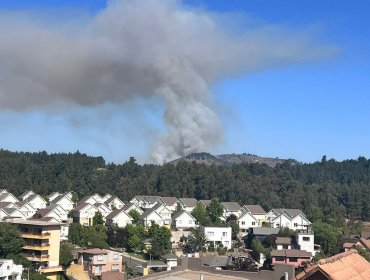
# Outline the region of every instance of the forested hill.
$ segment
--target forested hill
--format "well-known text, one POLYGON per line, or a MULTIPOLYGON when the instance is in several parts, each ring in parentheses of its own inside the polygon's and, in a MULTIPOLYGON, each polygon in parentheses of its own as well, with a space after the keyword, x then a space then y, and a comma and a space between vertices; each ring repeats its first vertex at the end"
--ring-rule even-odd
POLYGON ((124 201, 130 200, 133 196, 143 194, 183 197, 194 197, 198 199, 209 199, 213 197, 218 197, 223 201, 236 201, 243 205, 256 203, 260 204, 266 209, 278 207, 300 208, 310 215, 321 215, 328 219, 332 219, 348 217, 354 219, 370 220, 370 160, 363 157, 357 159, 340 162, 333 160, 327 161, 325 157, 319 162, 311 164, 297 164, 293 165, 288 162, 277 164, 275 169, 264 164, 243 164, 228 166, 222 166, 199 164, 192 162, 180 162, 176 165, 168 164, 162 166, 152 165, 138 165, 133 157, 122 165, 106 164, 102 157, 90 157, 80 153, 69 154, 25 153, 16 153, 0 150, 0 188, 5 188, 17 195, 26 190, 30 189, 45 196, 54 191, 76 191, 79 197, 96 192, 103 194, 110 193, 118 195, 124 201))

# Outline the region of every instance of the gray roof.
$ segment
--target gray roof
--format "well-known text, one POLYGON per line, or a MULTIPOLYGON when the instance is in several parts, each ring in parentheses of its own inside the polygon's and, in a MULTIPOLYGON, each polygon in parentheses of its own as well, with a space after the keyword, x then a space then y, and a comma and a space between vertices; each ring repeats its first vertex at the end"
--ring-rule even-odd
POLYGON ((304 250, 291 249, 287 249, 285 250, 272 250, 271 255, 273 257, 281 256, 286 257, 312 257, 312 253, 308 252, 304 250))
POLYGON ((166 206, 170 206, 174 205, 177 201, 177 198, 175 197, 162 197, 162 200, 166 206))
POLYGON ((186 207, 195 207, 198 201, 194 198, 180 198, 179 201, 181 201, 185 206, 186 207))
POLYGON ((259 227, 255 227, 253 228, 252 228, 254 236, 255 235, 267 235, 265 236, 272 235, 277 235, 279 233, 280 229, 279 228, 275 228, 259 227))
POLYGON ((131 206, 135 206, 137 205, 131 202, 128 202, 128 203, 124 205, 121 209, 122 210, 127 211, 131 206))
POLYGON ((223 202, 221 203, 226 210, 226 211, 235 212, 239 211, 241 208, 241 206, 236 202, 223 202))
POLYGON ((117 196, 111 196, 111 197, 107 199, 104 203, 107 205, 112 202, 116 199, 118 199, 122 202, 117 196))
POLYGON ((204 207, 207 207, 211 202, 211 200, 199 200, 200 203, 203 204, 204 207))
POLYGON ((266 214, 266 211, 259 205, 244 205, 244 206, 247 210, 253 214, 266 214))
POLYGON ((206 256, 203 260, 203 264, 207 266, 218 267, 224 267, 228 265, 229 265, 229 261, 230 257, 228 256, 206 256))
POLYGON ((30 195, 35 194, 33 191, 29 190, 24 192, 20 195, 20 198, 24 199, 23 198, 23 197, 30 193, 32 194, 30 195))
POLYGON ((159 213, 158 213, 153 209, 152 208, 147 210, 140 216, 140 219, 144 220, 146 218, 152 213, 154 212, 158 215, 160 216, 159 213))
POLYGON ((37 194, 35 194, 28 196, 25 200, 25 201, 29 201, 28 202, 33 200, 34 198, 39 197, 44 201, 46 202, 41 196, 37 194))
POLYGON ((0 202, 0 209, 7 208, 8 208, 9 205, 14 203, 10 202, 0 202))
POLYGON ((294 218, 296 216, 300 214, 301 215, 304 217, 306 217, 304 213, 299 209, 292 209, 280 208, 277 208, 270 210, 273 211, 279 216, 283 213, 287 214, 290 218, 294 218))
POLYGON ((195 219, 190 213, 185 210, 180 210, 171 217, 173 221, 174 220, 176 219, 184 213, 188 213, 195 221, 195 219))
POLYGON ((159 196, 146 196, 142 199, 148 200, 147 201, 152 204, 157 202, 157 201, 161 199, 161 197, 159 196))
POLYGON ((120 212, 123 212, 130 217, 131 216, 126 213, 126 212, 121 209, 117 209, 113 210, 110 214, 107 215, 106 220, 112 219, 116 217, 120 212))
POLYGON ((275 243, 278 244, 290 245, 292 242, 291 243, 291 238, 289 237, 277 237, 275 243))
POLYGON ((0 202, 4 199, 10 195, 12 194, 8 193, 2 193, 4 194, 0 194, 0 202))
POLYGON ((8 214, 9 216, 17 210, 19 209, 16 208, 3 208, 2 210, 8 214))
POLYGON ((178 258, 175 254, 171 253, 169 253, 164 255, 163 254, 162 259, 169 260, 177 260, 178 258))
POLYGON ((58 202, 64 198, 65 197, 70 200, 68 196, 67 197, 67 193, 63 194, 61 194, 57 196, 57 197, 52 200, 52 204, 53 202, 54 204, 58 202))

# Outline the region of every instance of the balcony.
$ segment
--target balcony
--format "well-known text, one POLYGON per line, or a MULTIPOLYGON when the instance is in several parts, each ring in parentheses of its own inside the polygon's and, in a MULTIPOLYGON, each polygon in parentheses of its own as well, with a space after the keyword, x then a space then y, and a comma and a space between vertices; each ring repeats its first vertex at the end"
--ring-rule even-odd
POLYGON ((30 261, 37 262, 49 261, 49 255, 41 255, 37 256, 37 255, 28 254, 27 256, 26 254, 26 258, 30 261))
POLYGON ((40 272, 43 273, 49 273, 62 271, 62 266, 48 266, 46 267, 40 267, 40 272))
POLYGON ((49 250, 50 246, 49 242, 44 244, 25 244, 27 245, 23 246, 23 249, 28 250, 41 250, 39 251, 49 250))
POLYGON ((47 232, 43 233, 39 233, 23 232, 25 233, 21 233, 22 238, 35 239, 48 239, 50 237, 50 233, 47 232))

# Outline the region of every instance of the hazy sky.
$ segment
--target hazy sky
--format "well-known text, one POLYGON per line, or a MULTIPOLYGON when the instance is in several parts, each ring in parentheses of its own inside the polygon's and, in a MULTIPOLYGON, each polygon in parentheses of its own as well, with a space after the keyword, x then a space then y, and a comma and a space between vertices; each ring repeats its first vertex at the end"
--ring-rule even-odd
MULTIPOLYGON (((198 11, 202 14, 215 16, 236 35, 245 34, 245 30, 252 28, 256 34, 268 34, 265 30, 279 30, 278 35, 272 42, 271 49, 283 47, 279 43, 285 33, 288 39, 284 44, 290 49, 298 36, 310 42, 299 49, 292 57, 281 51, 273 54, 282 58, 278 63, 258 63, 251 69, 241 68, 233 74, 217 71, 218 75, 226 73, 223 77, 207 80, 209 71, 204 71, 212 97, 212 108, 218 115, 223 128, 224 136, 209 149, 210 153, 250 153, 266 156, 295 159, 305 162, 320 160, 322 155, 339 160, 362 156, 370 157, 370 36, 369 1, 289 0, 281 1, 259 0, 193 1, 178 3, 181 9, 198 11), (320 48, 328 50, 312 56, 310 47, 315 50, 320 48)), ((33 104, 35 96, 26 94, 30 88, 24 86, 16 89, 25 91, 14 99, 14 91, 8 90, 12 96, 5 96, 0 107, 0 148, 19 151, 73 152, 77 150, 92 155, 102 155, 107 161, 124 162, 131 156, 135 156, 142 162, 148 161, 150 153, 158 138, 158 134, 167 128, 163 116, 166 110, 164 102, 160 95, 139 96, 122 102, 112 98, 105 102, 81 102, 82 106, 74 106, 66 103, 45 107, 39 102, 29 107, 20 104, 33 104)), ((71 1, 1 0, 0 5, 0 20, 18 22, 31 16, 52 30, 61 29, 60 22, 89 27, 88 23, 106 8, 106 1, 71 1)), ((0 89, 13 82, 12 77, 0 67, 0 89)), ((0 38, 6 38, 13 30, 11 26, 0 28, 0 38)), ((15 50, 19 40, 13 38, 15 50)), ((32 73, 32 79, 38 79, 38 74, 32 73)), ((33 56, 34 48, 27 55, 33 56)), ((199 66, 201 72, 205 67, 199 66)))

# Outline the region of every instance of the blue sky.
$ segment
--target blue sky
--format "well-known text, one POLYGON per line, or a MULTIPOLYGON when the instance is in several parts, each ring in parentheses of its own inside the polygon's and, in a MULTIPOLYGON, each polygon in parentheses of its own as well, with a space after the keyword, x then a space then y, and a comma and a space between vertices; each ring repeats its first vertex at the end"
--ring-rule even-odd
MULTIPOLYGON (((306 1, 287 0, 283 1, 263 0, 191 1, 183 1, 188 6, 216 12, 242 13, 270 24, 282 25, 287 28, 310 30, 318 44, 330 44, 339 50, 335 55, 303 63, 271 68, 238 77, 226 78, 213 85, 212 90, 216 105, 221 104, 218 109, 225 131, 225 136, 222 143, 209 152, 216 153, 250 153, 266 156, 285 158, 294 158, 303 162, 319 161, 323 155, 340 160, 362 156, 370 157, 370 34, 369 1, 330 1, 326 0, 306 1)), ((102 155, 107 161, 124 162, 130 156, 138 157, 141 162, 145 161, 152 142, 151 133, 163 128, 161 120, 164 111, 159 100, 135 100, 136 106, 142 108, 138 112, 140 125, 145 133, 132 124, 125 114, 112 105, 105 105, 98 108, 73 109, 67 112, 40 112, 36 110, 23 112, 6 110, 0 111, 0 148, 16 151, 24 151, 73 152, 77 150, 93 155, 102 155), (72 127, 67 119, 76 119, 80 125, 72 127), (96 118, 97 115, 110 117, 96 118), (102 123, 96 123, 98 118, 102 123)), ((59 10, 82 13, 93 15, 105 7, 105 1, 72 1, 2 0, 0 4, 0 10, 30 10, 42 13, 59 10)), ((131 110, 130 103, 124 105, 122 110, 131 110)))

